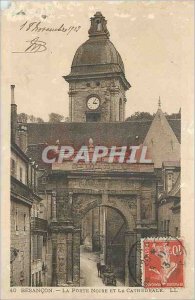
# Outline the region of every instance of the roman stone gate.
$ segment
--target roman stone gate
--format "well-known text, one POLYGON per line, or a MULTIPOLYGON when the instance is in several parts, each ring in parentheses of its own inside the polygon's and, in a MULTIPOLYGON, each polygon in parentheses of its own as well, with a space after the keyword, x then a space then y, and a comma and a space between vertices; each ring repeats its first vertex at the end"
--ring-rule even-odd
POLYGON ((80 286, 80 255, 81 233, 81 225, 83 217, 92 209, 99 207, 107 207, 114 208, 122 215, 125 222, 125 265, 124 270, 126 286, 135 286, 140 280, 140 252, 137 248, 141 237, 151 236, 156 230, 156 181, 154 173, 153 164, 148 164, 118 165, 116 170, 111 169, 110 165, 101 163, 101 168, 97 164, 92 166, 83 164, 74 166, 68 162, 61 165, 53 165, 52 171, 49 176, 50 186, 52 189, 52 219, 50 224, 52 245, 52 286, 80 286))

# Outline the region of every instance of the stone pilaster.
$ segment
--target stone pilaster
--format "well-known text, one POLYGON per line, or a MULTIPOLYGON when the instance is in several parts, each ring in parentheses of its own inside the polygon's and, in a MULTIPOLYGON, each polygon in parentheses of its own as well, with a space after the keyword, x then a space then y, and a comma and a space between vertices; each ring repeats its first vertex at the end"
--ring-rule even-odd
POLYGON ((51 199, 52 203, 52 220, 53 222, 57 221, 57 215, 56 200, 56 192, 54 191, 52 191, 52 195, 51 199))
POLYGON ((52 286, 57 286, 57 235, 56 233, 52 233, 52 286))
POLYGON ((136 233, 135 233, 132 231, 126 231, 125 234, 125 286, 133 286, 135 285, 136 271, 136 256, 135 258, 136 252, 136 233))
POLYGON ((118 119, 117 114, 118 116, 116 106, 117 99, 119 92, 119 88, 115 86, 111 87, 113 88, 110 88, 111 99, 109 100, 111 101, 110 106, 110 121, 113 122, 117 121, 118 119))
POLYGON ((56 268, 57 272, 57 286, 63 286, 67 285, 67 235, 63 233, 58 233, 57 238, 57 264, 56 268))
POLYGON ((68 284, 72 284, 73 278, 73 259, 72 254, 73 244, 72 233, 68 233, 67 242, 67 282, 68 284))
POLYGON ((156 190, 156 186, 153 182, 152 192, 151 194, 152 200, 151 198, 152 204, 152 221, 153 223, 157 221, 157 209, 156 205, 157 207, 156 199, 157 195, 156 190))
POLYGON ((125 120, 126 114, 125 116, 126 112, 126 104, 127 100, 128 99, 124 98, 123 111, 123 121, 125 121, 125 120))
POLYGON ((57 222, 52 222, 51 224, 52 240, 52 271, 53 269, 52 278, 52 285, 55 286, 71 286, 72 284, 72 276, 73 278, 72 266, 73 262, 72 261, 72 246, 73 248, 72 241, 73 227, 70 222, 64 222, 61 221, 57 222))
POLYGON ((136 247, 136 251, 135 249, 136 253, 136 279, 137 285, 141 284, 141 233, 137 233, 136 239, 137 237, 136 247))
POLYGON ((73 234, 73 285, 76 286, 80 286, 80 229, 76 229, 73 234))
POLYGON ((57 194, 56 198, 57 200, 57 217, 58 221, 64 221, 68 222, 71 221, 72 215, 72 193, 70 193, 66 191, 58 191, 57 194))
POLYGON ((69 113, 70 121, 73 122, 74 120, 73 112, 74 112, 73 106, 74 104, 74 96, 77 92, 75 90, 71 89, 70 90, 68 94, 69 94, 69 113))
POLYGON ((139 225, 141 221, 141 197, 139 193, 137 196, 137 224, 139 225))

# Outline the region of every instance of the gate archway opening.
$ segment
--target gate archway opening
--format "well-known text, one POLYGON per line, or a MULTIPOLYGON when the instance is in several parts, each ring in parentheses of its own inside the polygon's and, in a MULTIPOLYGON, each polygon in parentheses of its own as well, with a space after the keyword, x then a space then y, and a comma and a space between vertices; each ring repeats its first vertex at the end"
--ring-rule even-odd
POLYGON ((117 280, 117 285, 125 285, 125 259, 126 255, 125 250, 125 233, 127 229, 127 222, 124 216, 118 209, 108 206, 103 205, 90 209, 83 217, 81 223, 81 236, 80 261, 81 285, 88 286, 88 285, 97 286, 101 285, 101 280, 98 276, 97 266, 97 262, 110 268, 116 276, 117 280))

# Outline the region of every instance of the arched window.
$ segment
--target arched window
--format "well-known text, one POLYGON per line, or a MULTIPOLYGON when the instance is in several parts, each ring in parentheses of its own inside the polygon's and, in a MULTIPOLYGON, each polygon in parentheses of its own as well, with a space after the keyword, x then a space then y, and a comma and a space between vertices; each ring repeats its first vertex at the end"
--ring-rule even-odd
POLYGON ((120 97, 119 104, 119 121, 123 121, 123 103, 121 98, 120 97))

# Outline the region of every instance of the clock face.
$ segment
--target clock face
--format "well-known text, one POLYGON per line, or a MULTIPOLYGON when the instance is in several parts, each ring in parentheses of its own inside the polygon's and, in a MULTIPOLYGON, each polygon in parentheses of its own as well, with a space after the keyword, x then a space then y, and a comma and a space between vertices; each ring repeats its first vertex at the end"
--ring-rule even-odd
POLYGON ((89 98, 87 102, 87 105, 90 110, 95 110, 99 107, 100 103, 100 101, 98 97, 94 96, 93 96, 89 98))

